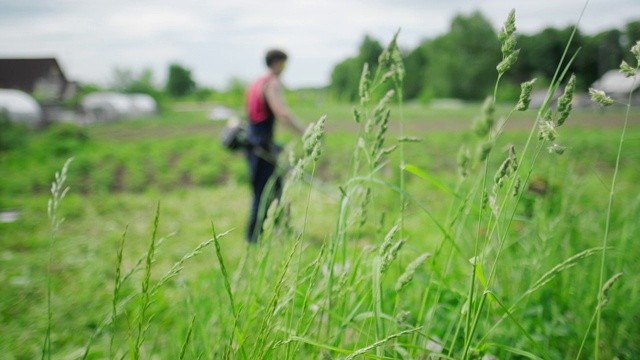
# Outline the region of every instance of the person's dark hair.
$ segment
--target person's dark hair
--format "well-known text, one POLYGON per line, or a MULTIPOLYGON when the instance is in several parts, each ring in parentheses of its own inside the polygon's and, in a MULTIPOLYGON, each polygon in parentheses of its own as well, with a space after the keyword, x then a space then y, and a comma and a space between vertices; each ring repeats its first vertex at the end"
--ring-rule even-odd
POLYGON ((265 58, 267 67, 268 66, 269 68, 274 62, 279 61, 286 61, 287 59, 287 54, 282 51, 277 49, 273 49, 268 51, 265 58))

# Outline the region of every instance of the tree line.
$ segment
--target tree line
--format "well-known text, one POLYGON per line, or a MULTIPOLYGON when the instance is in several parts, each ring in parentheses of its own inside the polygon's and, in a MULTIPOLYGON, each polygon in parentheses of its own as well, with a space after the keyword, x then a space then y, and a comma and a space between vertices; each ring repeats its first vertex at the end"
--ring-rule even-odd
MULTIPOLYGON (((459 14, 453 18, 448 32, 435 38, 423 40, 416 48, 404 51, 404 60, 407 73, 403 86, 403 95, 406 100, 417 99, 427 101, 432 98, 456 98, 466 100, 478 100, 493 92, 496 76, 495 67, 502 59, 500 42, 497 37, 497 31, 484 15, 477 11, 467 15, 459 14)), ((622 29, 606 30, 594 35, 589 35, 576 31, 570 44, 564 64, 575 55, 568 72, 576 74, 578 89, 585 90, 608 70, 617 69, 622 60, 630 61, 632 56, 627 50, 640 38, 640 20, 627 23, 622 29)), ((550 83, 575 28, 568 27, 564 29, 547 28, 533 35, 521 34, 517 36, 517 46, 520 50, 517 63, 502 78, 500 93, 502 99, 517 99, 520 89, 520 83, 535 77, 539 83, 550 83)), ((366 62, 375 69, 378 57, 384 48, 376 39, 366 35, 359 48, 358 55, 346 59, 335 66, 331 74, 330 91, 340 101, 355 101, 358 96, 358 85, 362 68, 366 62)))
MULTIPOLYGON (((452 19, 448 32, 435 38, 425 39, 412 49, 403 49, 403 57, 407 75, 403 84, 403 96, 405 100, 416 100, 427 102, 433 98, 455 98, 465 100, 480 100, 493 91, 496 77, 496 65, 502 60, 501 47, 497 31, 483 14, 477 11, 467 15, 459 14, 452 19)), ((536 84, 542 88, 551 81, 561 60, 567 44, 571 40, 564 65, 575 55, 568 72, 577 75, 577 90, 586 90, 608 70, 617 69, 623 59, 631 63, 632 54, 628 50, 640 37, 640 21, 630 21, 620 29, 610 29, 594 35, 583 34, 579 29, 572 35, 573 27, 559 29, 550 27, 534 34, 521 34, 517 35, 518 60, 502 78, 498 95, 501 100, 517 100, 520 92, 520 83, 536 78, 536 84)), ((195 100, 220 102, 235 107, 242 106, 246 83, 237 78, 232 78, 227 89, 223 91, 201 86, 195 80, 190 69, 178 63, 173 63, 168 66, 166 85, 160 87, 155 84, 152 70, 144 69, 139 74, 124 68, 114 68, 111 90, 129 93, 147 93, 161 103, 169 99, 191 98, 195 100)), ((352 102, 357 100, 360 77, 364 64, 368 63, 370 70, 375 74, 378 58, 385 47, 376 39, 366 34, 360 45, 357 55, 346 59, 336 65, 331 74, 330 84, 327 89, 316 89, 338 101, 352 102)), ((80 95, 99 90, 98 86, 87 84, 81 87, 80 95)))

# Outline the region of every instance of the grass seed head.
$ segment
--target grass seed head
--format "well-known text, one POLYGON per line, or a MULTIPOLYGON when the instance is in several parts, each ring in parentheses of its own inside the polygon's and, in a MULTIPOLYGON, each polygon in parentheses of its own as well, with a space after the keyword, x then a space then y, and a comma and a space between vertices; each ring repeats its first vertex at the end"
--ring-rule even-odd
POLYGON ((388 78, 393 76, 396 83, 401 83, 404 76, 404 67, 402 63, 402 56, 397 43, 399 32, 398 30, 389 44, 382 52, 378 58, 378 71, 384 71, 389 70, 382 78, 381 82, 384 82, 388 78))
POLYGON ((514 34, 516 30, 515 19, 515 9, 512 9, 509 13, 507 19, 504 24, 504 25, 500 30, 498 36, 499 40, 503 43, 514 34))
POLYGON ((498 189, 502 187, 506 179, 511 178, 517 173, 518 165, 517 157, 515 151, 515 146, 510 145, 508 149, 508 156, 501 165, 498 170, 494 176, 494 186, 493 190, 495 194, 498 189))
POLYGON ((429 253, 424 253, 418 257, 408 265, 405 271, 398 279, 396 283, 395 288, 396 292, 401 292, 413 279, 415 273, 417 269, 424 264, 424 262, 432 255, 429 253))
POLYGON ((477 156, 477 160, 480 162, 484 161, 487 158, 493 147, 493 143, 489 141, 484 141, 478 145, 477 156))
POLYGON ((387 109, 378 128, 378 131, 371 150, 371 158, 377 158, 381 156, 380 151, 381 153, 382 146, 384 145, 385 135, 388 129, 388 124, 390 116, 390 111, 391 110, 387 109))
POLYGON ((627 77, 632 77, 636 76, 637 73, 637 69, 630 66, 627 62, 623 60, 620 66, 620 72, 624 74, 627 77))
POLYGON ((592 100, 601 106, 605 107, 614 104, 614 100, 611 97, 607 96, 605 92, 603 91, 590 88, 589 91, 592 100))
POLYGON ((488 96, 483 103, 482 110, 483 114, 487 117, 493 118, 494 116, 495 111, 494 100, 492 96, 488 96))
POLYGON ((59 205, 66 195, 70 188, 68 187, 63 187, 67 178, 68 169, 71 162, 75 159, 72 157, 67 159, 63 166, 61 171, 55 173, 55 179, 51 186, 51 198, 48 200, 47 213, 53 227, 54 235, 64 220, 64 218, 60 218, 57 210, 59 205))
POLYGON ((456 158, 459 171, 461 177, 464 178, 468 175, 470 158, 469 150, 464 144, 459 150, 456 158))
POLYGON ((593 255, 602 251, 604 249, 601 247, 597 247, 595 248, 587 249, 568 258, 563 261, 552 268, 540 277, 525 293, 525 295, 531 294, 539 289, 548 283, 556 277, 556 275, 562 272, 567 269, 574 267, 577 263, 580 260, 593 255))
POLYGON ((397 43, 397 38, 399 34, 399 30, 395 35, 390 45, 391 62, 391 67, 393 71, 393 79, 397 88, 402 88, 403 81, 406 73, 404 65, 402 53, 397 43))
MULTIPOLYGON (((539 121, 539 140, 554 141, 557 137, 557 132, 556 132, 554 123, 551 121, 545 119, 539 121)), ((550 114, 550 111, 547 112, 550 114)))
POLYGON ((398 147, 397 145, 392 145, 392 146, 384 148, 381 149, 378 155, 381 157, 384 156, 388 155, 394 152, 398 147))
POLYGON ((314 127, 315 123, 310 123, 306 128, 302 136, 303 146, 305 150, 306 153, 309 146, 315 130, 314 127))
POLYGON ((494 98, 490 96, 485 99, 482 108, 482 112, 481 116, 476 118, 473 125, 474 130, 476 134, 480 137, 486 136, 490 132, 493 127, 494 123, 494 115, 495 109, 493 99, 494 98))
POLYGON ((636 44, 630 49, 631 53, 635 56, 637 63, 640 64, 640 40, 636 42, 636 44))
POLYGON ((274 229, 276 224, 276 220, 279 218, 281 210, 278 199, 274 199, 270 204, 267 210, 265 218, 263 225, 263 231, 266 237, 267 236, 272 233, 274 229))
POLYGON ((490 129, 487 125, 486 119, 482 116, 478 116, 474 118, 473 125, 473 130, 475 134, 479 137, 483 137, 487 135, 490 130, 490 129))
POLYGON ((387 114, 386 113, 390 111, 388 107, 388 103, 395 94, 395 90, 392 89, 386 92, 384 96, 379 101, 374 109, 374 114, 375 124, 379 124, 387 114))
POLYGON ((608 303, 608 293, 609 291, 615 283, 623 274, 624 273, 620 272, 611 277, 603 286, 601 290, 599 302, 599 306, 603 307, 604 306, 608 303))
POLYGON ((512 9, 509 13, 506 21, 504 25, 505 32, 509 35, 511 35, 515 33, 516 29, 516 24, 515 9, 512 9))
POLYGON ((508 56, 516 50, 517 41, 515 35, 511 35, 503 41, 502 42, 501 50, 504 56, 508 56))
POLYGON ((557 126, 562 126, 568 118, 572 109, 572 101, 576 83, 576 79, 575 75, 572 75, 569 80, 566 86, 563 95, 559 96, 557 111, 559 115, 557 121, 557 126))
POLYGON ((517 172, 518 166, 518 162, 516 153, 514 145, 509 145, 508 151, 509 155, 510 160, 511 158, 510 169, 510 173, 513 174, 517 172))
POLYGON ((392 263, 397 257, 398 253, 405 243, 406 243, 407 239, 402 239, 397 242, 392 244, 389 248, 385 255, 383 256, 381 265, 380 269, 380 273, 383 274, 386 272, 392 263))
POLYGON ((508 175, 508 170, 510 167, 511 158, 506 158, 503 162, 499 168, 494 176, 494 183, 500 187, 502 187, 503 181, 508 175))
POLYGON ((550 146, 547 148, 549 152, 550 153, 554 153, 560 155, 561 155, 565 152, 566 148, 566 147, 554 143, 554 144, 550 146))
POLYGON ((398 142, 415 143, 424 141, 424 139, 419 137, 411 136, 403 136, 398 138, 398 142))
POLYGON ((312 158, 317 162, 320 156, 322 147, 321 145, 321 141, 324 135, 325 128, 326 116, 324 116, 315 124, 315 137, 313 138, 314 144, 313 142, 313 147, 312 158))
MULTIPOLYGON (((390 68, 392 63, 392 57, 388 47, 388 48, 384 49, 378 58, 378 68, 379 70, 384 69, 386 69, 385 70, 390 68)), ((393 75, 393 71, 390 71, 386 73, 390 75, 387 77, 389 77, 393 75)), ((388 76, 384 76, 382 81, 384 81, 384 79, 388 76)), ((392 44, 388 45, 392 47, 392 44)))
POLYGON ((360 219, 359 224, 360 226, 364 226, 368 218, 368 211, 369 204, 371 200, 371 187, 367 187, 365 192, 363 196, 362 203, 360 207, 361 211, 360 212, 360 219))
POLYGON ((369 67, 368 63, 365 63, 362 72, 359 84, 359 92, 358 92, 362 105, 369 101, 370 96, 370 86, 371 84, 369 67))
POLYGON ((322 116, 318 121, 309 125, 303 136, 303 147, 305 151, 305 156, 317 161, 320 155, 321 151, 321 140, 324 134, 324 125, 326 120, 326 116, 322 116))
POLYGON ((302 159, 298 159, 297 162, 290 173, 289 178, 289 182, 294 182, 294 183, 299 181, 302 180, 305 165, 306 165, 304 160, 302 159))
POLYGON ((503 43, 507 40, 509 36, 508 35, 504 30, 504 28, 500 30, 498 34, 498 39, 499 39, 501 43, 503 43))
POLYGON ((382 76, 379 82, 379 84, 385 83, 387 80, 395 76, 395 70, 390 70, 386 72, 382 75, 382 76))
POLYGON ((481 207, 482 209, 486 209, 486 207, 489 201, 489 197, 487 191, 485 190, 482 195, 481 207))
POLYGON ((518 49, 516 50, 515 50, 501 61, 497 66, 496 69, 498 71, 499 75, 501 75, 507 72, 515 63, 517 61, 520 50, 518 49))
POLYGON ((360 110, 354 106, 353 109, 353 117, 357 124, 361 122, 362 115, 360 110))
POLYGON ((379 254, 381 257, 385 255, 388 252, 392 245, 392 241, 400 226, 396 225, 394 227, 390 229, 390 230, 385 237, 382 245, 381 245, 379 254))
POLYGON ((397 323, 397 324, 402 325, 406 324, 407 319, 408 319, 411 314, 411 312, 406 310, 401 310, 396 314, 395 319, 397 323))
MULTIPOLYGON (((488 203, 489 207, 492 211, 494 214, 494 215, 499 213, 499 210, 497 201, 497 197, 492 195, 488 197, 488 203)), ((496 190, 494 185, 494 187, 494 193, 496 190)))
POLYGON ((531 99, 531 94, 533 89, 533 85, 536 80, 535 78, 527 82, 523 82, 521 85, 521 92, 516 108, 517 111, 526 111, 529 107, 531 99))
POLYGON ((364 127, 364 131, 365 135, 368 135, 372 133, 374 128, 374 119, 371 117, 369 117, 366 122, 364 127))
POLYGON ((514 182, 514 183, 512 195, 513 197, 517 197, 519 195, 521 188, 521 178, 517 176, 514 182))

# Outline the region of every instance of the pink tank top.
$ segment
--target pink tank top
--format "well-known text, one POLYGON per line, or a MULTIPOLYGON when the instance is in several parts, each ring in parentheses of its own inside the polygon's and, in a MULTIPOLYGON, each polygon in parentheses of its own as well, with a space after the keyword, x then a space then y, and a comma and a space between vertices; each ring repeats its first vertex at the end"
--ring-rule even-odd
POLYGON ((257 80, 248 88, 246 96, 246 103, 248 116, 251 123, 260 123, 274 116, 266 100, 264 93, 264 85, 274 76, 270 74, 262 77, 257 80))

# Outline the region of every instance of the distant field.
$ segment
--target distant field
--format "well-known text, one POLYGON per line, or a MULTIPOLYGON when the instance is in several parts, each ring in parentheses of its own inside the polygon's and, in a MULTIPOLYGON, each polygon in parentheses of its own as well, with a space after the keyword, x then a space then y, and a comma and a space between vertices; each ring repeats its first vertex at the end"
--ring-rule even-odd
MULTIPOLYGON (((225 122, 208 120, 208 109, 214 105, 203 105, 192 111, 169 111, 161 116, 161 121, 153 122, 149 121, 94 125, 87 129, 96 137, 120 139, 137 138, 146 136, 153 137, 177 136, 207 132, 215 138, 225 122)), ((480 104, 468 104, 460 106, 446 106, 436 107, 417 104, 409 104, 402 107, 403 122, 409 131, 463 131, 469 129, 472 120, 479 115, 480 104)), ((324 105, 299 105, 292 108, 294 112, 304 123, 316 121, 322 116, 327 116, 327 127, 329 131, 355 130, 358 126, 353 119, 353 105, 332 103, 324 105)), ((604 109, 592 108, 579 108, 574 110, 566 126, 582 128, 609 128, 622 126, 625 116, 626 109, 622 107, 604 109)), ((531 109, 526 112, 514 112, 507 125, 508 130, 529 130, 535 120, 537 109, 531 109)), ((400 107, 392 106, 392 120, 390 130, 397 131, 399 126, 400 107)), ((632 108, 629 118, 629 126, 640 126, 640 108, 632 108)), ((499 116, 507 116, 512 109, 506 106, 499 106, 497 112, 499 116)), ((241 109, 238 114, 242 116, 241 109)))

